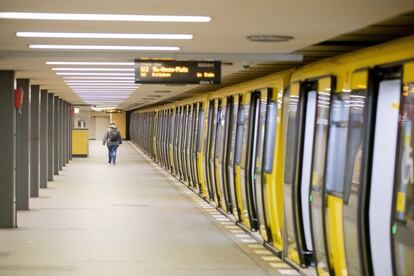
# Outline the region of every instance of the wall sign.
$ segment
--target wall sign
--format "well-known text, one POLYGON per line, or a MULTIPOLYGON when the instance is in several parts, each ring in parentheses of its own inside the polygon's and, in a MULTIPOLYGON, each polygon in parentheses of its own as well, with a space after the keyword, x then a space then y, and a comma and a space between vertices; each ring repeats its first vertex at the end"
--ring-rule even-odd
POLYGON ((142 84, 220 84, 221 80, 221 61, 186 61, 164 60, 135 60, 135 83, 142 84))

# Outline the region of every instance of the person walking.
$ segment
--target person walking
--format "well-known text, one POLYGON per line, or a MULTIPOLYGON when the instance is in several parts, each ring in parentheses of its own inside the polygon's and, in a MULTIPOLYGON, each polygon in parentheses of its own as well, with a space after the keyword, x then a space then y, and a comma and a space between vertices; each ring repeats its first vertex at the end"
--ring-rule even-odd
POLYGON ((115 123, 111 122, 103 139, 103 145, 107 144, 108 150, 108 155, 109 159, 108 162, 109 164, 113 163, 115 166, 116 162, 116 155, 117 149, 120 144, 122 144, 122 138, 120 133, 115 123))

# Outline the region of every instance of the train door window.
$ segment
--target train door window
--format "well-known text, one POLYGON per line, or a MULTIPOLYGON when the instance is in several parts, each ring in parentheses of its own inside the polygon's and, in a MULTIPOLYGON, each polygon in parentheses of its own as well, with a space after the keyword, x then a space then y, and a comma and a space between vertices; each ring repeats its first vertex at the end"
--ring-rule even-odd
POLYGON ((316 119, 317 95, 317 90, 307 92, 306 112, 305 119, 304 143, 303 156, 302 166, 301 189, 301 202, 304 225, 304 231, 306 248, 312 251, 313 249, 311 235, 309 215, 310 209, 309 198, 303 195, 309 195, 311 181, 312 177, 312 150, 314 142, 314 138, 315 130, 314 123, 316 119))
POLYGON ((328 149, 327 158, 326 181, 326 192, 342 197, 344 183, 345 177, 344 179, 346 156, 346 147, 348 131, 349 103, 350 104, 349 98, 349 93, 335 93, 332 100, 330 120, 328 149))
POLYGON ((218 159, 220 155, 221 142, 222 132, 222 128, 223 128, 221 124, 222 120, 222 115, 221 100, 219 100, 216 118, 216 137, 215 142, 216 140, 215 147, 215 158, 218 159))
POLYGON ((269 101, 268 104, 266 123, 265 139, 264 150, 264 158, 263 169, 265 173, 271 173, 273 168, 273 164, 275 147, 277 120, 278 120, 277 115, 278 110, 277 103, 273 101, 269 101))
POLYGON ((370 232, 370 238, 371 252, 373 271, 375 275, 392 275, 392 264, 390 221, 392 209, 391 207, 394 178, 398 125, 399 108, 401 89, 401 79, 384 79, 379 84, 375 125, 371 181, 369 207, 369 229, 376 229, 370 232))
POLYGON ((199 152, 200 154, 201 148, 201 144, 203 128, 204 115, 204 111, 202 106, 200 103, 199 107, 198 116, 197 136, 197 152, 199 152))
POLYGON ((284 219, 286 234, 284 237, 284 242, 286 245, 284 248, 284 256, 298 263, 297 254, 291 252, 297 252, 297 238, 295 232, 295 211, 294 207, 296 198, 294 188, 295 184, 296 170, 295 171, 297 156, 297 148, 299 128, 299 83, 294 83, 291 88, 287 89, 284 95, 283 101, 284 111, 283 115, 286 120, 284 120, 285 138, 284 174, 284 219))
POLYGON ((235 164, 239 165, 241 164, 242 154, 243 140, 243 136, 245 120, 245 112, 242 104, 239 104, 239 109, 237 117, 237 124, 236 135, 235 154, 235 164))
POLYGON ((413 275, 414 271, 413 256, 414 258, 414 243, 413 239, 414 227, 414 165, 413 158, 414 136, 414 83, 405 83, 404 88, 400 111, 400 123, 397 160, 396 163, 396 187, 394 193, 394 220, 392 228, 394 239, 394 255, 395 271, 396 275, 413 275))

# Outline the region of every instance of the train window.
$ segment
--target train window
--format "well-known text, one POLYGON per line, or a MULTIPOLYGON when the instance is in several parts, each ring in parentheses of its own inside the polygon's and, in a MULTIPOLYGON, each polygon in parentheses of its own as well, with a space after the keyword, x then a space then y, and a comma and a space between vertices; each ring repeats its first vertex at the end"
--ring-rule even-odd
POLYGON ((342 196, 343 190, 346 155, 346 149, 348 129, 349 105, 349 93, 335 93, 332 100, 329 128, 329 135, 327 159, 326 180, 326 188, 327 192, 338 196, 342 196))
POLYGON ((360 182, 361 170, 363 138, 365 133, 366 123, 364 119, 364 113, 366 102, 366 91, 357 90, 351 92, 350 96, 349 109, 348 134, 347 140, 345 172, 345 178, 344 182, 343 197, 345 203, 348 203, 351 193, 357 193, 360 182))
POLYGON ((324 92, 319 91, 317 99, 317 111, 315 129, 314 146, 313 151, 312 176, 311 180, 312 186, 313 191, 320 191, 323 186, 325 165, 326 159, 327 142, 328 126, 329 119, 330 97, 330 93, 324 92))
POLYGON ((287 100, 288 104, 287 111, 287 127, 286 144, 284 176, 285 176, 285 183, 292 183, 295 175, 294 169, 294 165, 296 152, 297 134, 299 129, 299 126, 297 122, 298 114, 299 96, 295 95, 290 95, 287 100))
POLYGON ((268 106, 266 122, 265 140, 264 149, 264 160, 263 169, 265 173, 271 173, 273 168, 274 152, 275 143, 276 137, 275 138, 276 133, 277 121, 277 104, 273 101, 269 101, 268 106))
POLYGON ((413 158, 414 136, 414 129, 413 125, 414 121, 414 84, 410 84, 409 86, 404 87, 404 91, 401 103, 402 107, 400 110, 400 116, 399 155, 398 153, 396 176, 397 186, 395 215, 397 220, 403 223, 414 223, 414 163, 413 158))
POLYGON ((198 128, 197 135, 197 152, 200 152, 201 148, 201 144, 203 128, 204 112, 203 107, 202 109, 201 103, 199 107, 198 118, 198 125, 197 130, 198 128))
POLYGON ((240 165, 242 156, 243 137, 243 133, 245 117, 245 112, 241 104, 240 103, 237 121, 236 137, 235 154, 235 164, 240 165))
POLYGON ((224 125, 224 118, 222 118, 222 112, 221 107, 219 104, 216 116, 216 134, 215 153, 215 158, 218 159, 220 155, 220 148, 222 137, 222 132, 223 128, 222 123, 222 121, 224 125))

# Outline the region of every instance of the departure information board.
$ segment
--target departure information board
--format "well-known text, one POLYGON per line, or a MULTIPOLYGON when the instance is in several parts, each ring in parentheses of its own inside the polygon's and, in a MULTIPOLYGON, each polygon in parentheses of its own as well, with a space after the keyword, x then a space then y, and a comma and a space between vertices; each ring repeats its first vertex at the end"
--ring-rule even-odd
POLYGON ((220 84, 221 80, 221 61, 186 61, 164 60, 135 60, 135 83, 144 84, 220 84))

